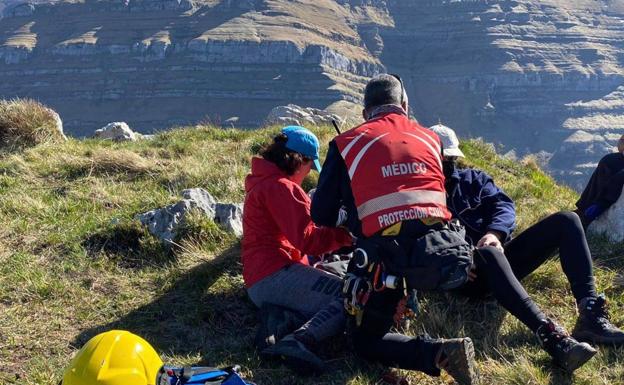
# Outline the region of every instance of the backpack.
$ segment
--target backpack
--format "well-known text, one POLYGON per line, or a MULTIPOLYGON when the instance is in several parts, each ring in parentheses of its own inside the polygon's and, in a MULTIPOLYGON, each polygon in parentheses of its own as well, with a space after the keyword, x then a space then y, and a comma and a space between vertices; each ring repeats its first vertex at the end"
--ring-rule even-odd
POLYGON ((399 282, 405 282, 403 289, 412 290, 448 290, 456 288, 464 284, 468 278, 468 273, 473 261, 473 248, 465 239, 465 228, 454 221, 447 224, 433 227, 416 237, 404 236, 375 236, 365 239, 358 240, 358 248, 350 262, 348 272, 357 276, 367 276, 376 292, 386 286, 386 277, 392 277, 399 282))
POLYGON ((255 384, 245 382, 238 374, 240 366, 234 366, 220 369, 208 367, 189 367, 177 368, 165 367, 162 369, 157 382, 158 385, 253 385, 255 384))

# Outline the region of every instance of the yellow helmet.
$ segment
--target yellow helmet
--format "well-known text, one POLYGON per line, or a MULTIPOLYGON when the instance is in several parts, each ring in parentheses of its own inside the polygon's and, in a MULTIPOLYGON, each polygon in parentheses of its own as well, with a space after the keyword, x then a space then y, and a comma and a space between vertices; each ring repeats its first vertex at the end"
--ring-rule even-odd
POLYGON ((98 335, 89 340, 80 350, 72 360, 63 377, 62 385, 156 385, 157 377, 161 368, 163 367, 163 363, 159 356, 149 343, 140 337, 127 331, 113 330, 98 335))

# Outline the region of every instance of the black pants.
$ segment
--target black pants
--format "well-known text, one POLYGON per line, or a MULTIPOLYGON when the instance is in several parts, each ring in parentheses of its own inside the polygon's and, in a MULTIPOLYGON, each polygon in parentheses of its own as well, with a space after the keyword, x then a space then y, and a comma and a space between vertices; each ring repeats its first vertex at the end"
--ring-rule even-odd
MULTIPOLYGON (((393 316, 396 312, 396 308, 403 295, 402 291, 396 290, 385 290, 372 294, 365 307, 361 326, 355 329, 352 334, 354 346, 358 354, 367 359, 379 362, 385 365, 404 369, 419 370, 431 375, 438 375, 439 371, 435 366, 435 355, 440 345, 424 337, 411 338, 400 334, 388 333, 393 324, 393 316)), ((501 305, 533 331, 537 330, 542 319, 546 318, 536 306, 518 280, 514 275, 507 259, 503 253, 492 247, 485 247, 475 253, 477 280, 468 283, 456 290, 464 293, 485 292, 489 291, 493 293, 501 305)))
POLYGON ((505 254, 492 247, 481 248, 475 255, 476 273, 477 279, 458 290, 466 295, 482 295, 490 292, 503 307, 533 331, 539 326, 539 321, 545 317, 530 298, 519 281, 539 267, 559 249, 561 266, 568 279, 577 302, 586 297, 596 296, 591 257, 579 217, 574 212, 560 212, 550 216, 530 227, 505 245, 505 254))
MULTIPOLYGON (((394 316, 397 310, 397 306, 404 296, 403 290, 386 289, 380 292, 372 292, 365 306, 361 325, 356 328, 353 316, 349 321, 349 331, 351 335, 355 351, 361 357, 387 366, 410 370, 417 370, 433 376, 440 376, 440 371, 435 364, 435 358, 441 344, 425 336, 411 337, 396 333, 388 333, 394 324, 394 316)), ((407 221, 402 223, 400 234, 392 238, 410 255, 416 239, 425 233, 430 228, 419 221, 407 221)))
POLYGON ((500 305, 533 331, 537 330, 545 316, 538 308, 514 274, 506 256, 500 251, 493 247, 485 247, 477 250, 474 255, 476 279, 457 289, 458 293, 470 296, 481 296, 487 293, 491 293, 496 298, 500 305))
POLYGON ((583 298, 596 296, 596 292, 591 255, 580 219, 576 213, 568 211, 563 211, 554 214, 531 226, 505 245, 505 254, 516 277, 521 280, 534 271, 558 251, 561 265, 570 285, 573 294, 578 303, 583 298))
MULTIPOLYGON (((365 307, 361 325, 357 327, 351 327, 351 336, 356 353, 361 357, 387 366, 410 370, 418 370, 433 376, 440 376, 440 371, 435 365, 435 357, 440 345, 432 340, 425 336, 411 337, 396 333, 388 333, 394 323, 394 316, 398 304, 403 297, 403 290, 398 290, 387 289, 381 292, 373 292, 370 297, 365 307)), ((350 322, 355 323, 352 318, 350 322)))

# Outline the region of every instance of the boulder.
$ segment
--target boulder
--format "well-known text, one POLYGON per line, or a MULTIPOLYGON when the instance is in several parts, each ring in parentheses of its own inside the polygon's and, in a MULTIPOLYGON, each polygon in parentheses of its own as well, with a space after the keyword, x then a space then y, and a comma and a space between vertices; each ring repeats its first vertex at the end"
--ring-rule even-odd
POLYGON ((201 188, 194 188, 190 189, 182 190, 182 196, 184 200, 188 200, 192 202, 197 207, 207 214, 210 218, 214 218, 215 214, 215 208, 217 201, 212 197, 210 193, 205 190, 201 188))
POLYGON ((18 99, 0 100, 0 145, 10 148, 12 147, 17 148, 34 146, 42 143, 57 142, 67 140, 63 130, 63 123, 59 114, 52 109, 32 99, 18 99))
POLYGON ((137 219, 144 225, 147 226, 150 233, 157 237, 167 244, 172 243, 176 236, 177 231, 184 222, 186 215, 193 210, 197 210, 205 215, 226 230, 232 232, 239 237, 242 236, 242 204, 219 203, 205 190, 200 188, 186 189, 182 193, 182 200, 174 204, 158 209, 153 210, 137 215, 137 219))
POLYGON ((242 222, 242 204, 217 203, 214 207, 215 211, 214 221, 226 230, 235 234, 240 237, 243 233, 242 222))
POLYGON ((612 242, 624 242, 624 194, 621 194, 619 199, 611 207, 589 225, 588 232, 595 234, 604 235, 612 242))
POLYGON ((343 120, 338 115, 332 114, 326 111, 309 107, 302 107, 292 104, 284 106, 279 106, 272 109, 265 121, 266 125, 277 125, 284 126, 288 125, 311 126, 331 125, 333 120, 339 123, 343 120))
POLYGON ((133 131, 126 122, 113 122, 108 124, 100 129, 96 130, 93 136, 94 138, 103 139, 107 139, 115 141, 135 141, 141 138, 142 135, 133 131))

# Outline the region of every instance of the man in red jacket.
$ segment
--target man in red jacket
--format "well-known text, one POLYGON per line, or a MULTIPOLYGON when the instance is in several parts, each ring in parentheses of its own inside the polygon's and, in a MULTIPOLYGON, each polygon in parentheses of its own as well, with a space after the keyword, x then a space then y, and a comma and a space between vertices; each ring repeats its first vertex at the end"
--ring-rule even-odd
MULTIPOLYGON (((444 339, 433 339, 423 336, 413 338, 389 332, 407 291, 414 287, 406 280, 384 280, 384 276, 406 277, 407 269, 398 269, 395 274, 388 268, 389 262, 414 258, 413 250, 422 251, 415 243, 418 238, 431 233, 440 234, 444 231, 450 231, 447 223, 451 216, 446 207, 441 143, 436 134, 409 119, 407 97, 399 77, 383 74, 372 79, 366 86, 364 98, 364 124, 342 134, 330 143, 327 157, 312 204, 312 217, 316 223, 329 226, 336 222, 340 206, 345 206, 348 214, 347 225, 353 234, 375 244, 366 253, 380 245, 388 245, 387 249, 378 247, 382 262, 370 263, 372 259, 364 258, 361 265, 365 267, 364 272, 347 276, 345 286, 355 299, 352 309, 361 309, 355 311, 355 327, 352 334, 355 351, 364 358, 404 369, 419 370, 435 377, 443 368, 462 385, 475 383, 473 344, 470 338, 444 339), (389 249, 394 247, 399 258, 389 257, 389 249), (370 270, 376 268, 378 272, 374 278, 370 278, 370 270)), ((420 278, 435 282, 433 286, 451 288, 467 279, 471 255, 462 261, 450 257, 439 263, 451 262, 443 268, 431 270, 437 274, 420 278)), ((465 251, 469 246, 458 236, 457 251, 465 251)))

